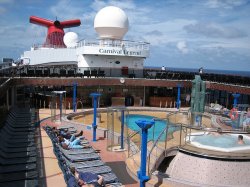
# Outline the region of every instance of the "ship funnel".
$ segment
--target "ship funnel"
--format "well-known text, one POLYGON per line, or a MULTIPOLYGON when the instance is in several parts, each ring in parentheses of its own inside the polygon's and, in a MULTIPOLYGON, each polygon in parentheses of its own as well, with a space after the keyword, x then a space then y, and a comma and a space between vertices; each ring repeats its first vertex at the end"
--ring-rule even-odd
POLYGON ((80 19, 63 21, 62 22, 58 21, 59 20, 53 21, 49 20, 35 16, 31 16, 30 19, 30 23, 32 23, 38 25, 43 26, 48 28, 48 31, 45 43, 44 42, 44 47, 62 48, 66 47, 63 41, 64 33, 64 28, 67 28, 79 26, 81 23, 80 19))

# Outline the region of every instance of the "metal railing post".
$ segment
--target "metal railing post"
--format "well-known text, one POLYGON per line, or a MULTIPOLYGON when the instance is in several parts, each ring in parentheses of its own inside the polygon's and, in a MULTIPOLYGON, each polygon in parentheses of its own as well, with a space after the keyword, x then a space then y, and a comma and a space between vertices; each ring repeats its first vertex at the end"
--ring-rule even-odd
POLYGON ((182 125, 181 123, 180 132, 180 147, 181 145, 182 133, 182 125))

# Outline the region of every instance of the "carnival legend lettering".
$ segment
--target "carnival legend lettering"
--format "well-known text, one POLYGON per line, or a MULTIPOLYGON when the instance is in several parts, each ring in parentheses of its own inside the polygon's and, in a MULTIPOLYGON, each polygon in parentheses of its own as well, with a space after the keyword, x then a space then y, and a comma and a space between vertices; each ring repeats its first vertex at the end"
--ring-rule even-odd
POLYGON ((141 56, 141 51, 133 51, 121 50, 111 49, 113 50, 109 49, 101 49, 103 48, 99 49, 99 53, 108 54, 124 55, 133 56, 141 56))

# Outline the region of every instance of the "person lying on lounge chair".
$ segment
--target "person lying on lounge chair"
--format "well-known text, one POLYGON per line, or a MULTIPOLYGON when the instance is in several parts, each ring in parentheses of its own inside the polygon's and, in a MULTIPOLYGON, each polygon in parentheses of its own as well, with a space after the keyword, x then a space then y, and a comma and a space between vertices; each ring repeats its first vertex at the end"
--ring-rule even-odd
POLYGON ((59 142, 64 149, 72 149, 70 148, 79 149, 87 147, 82 145, 81 146, 81 141, 82 137, 80 137, 76 138, 73 134, 69 140, 65 138, 64 138, 61 136, 58 137, 59 142))
POLYGON ((74 184, 76 178, 76 180, 79 186, 83 187, 87 186, 100 187, 104 186, 104 180, 102 176, 100 175, 95 174, 90 172, 77 172, 75 168, 76 167, 71 167, 70 170, 72 174, 73 174, 75 178, 70 178, 68 181, 69 186, 75 186, 70 184, 74 184))
MULTIPOLYGON (((68 130, 69 129, 58 129, 55 127, 53 127, 52 130, 57 136, 62 136, 63 138, 70 139, 72 135, 68 130)), ((82 130, 78 133, 73 135, 75 135, 75 137, 83 136, 81 135, 83 135, 83 131, 82 130)))

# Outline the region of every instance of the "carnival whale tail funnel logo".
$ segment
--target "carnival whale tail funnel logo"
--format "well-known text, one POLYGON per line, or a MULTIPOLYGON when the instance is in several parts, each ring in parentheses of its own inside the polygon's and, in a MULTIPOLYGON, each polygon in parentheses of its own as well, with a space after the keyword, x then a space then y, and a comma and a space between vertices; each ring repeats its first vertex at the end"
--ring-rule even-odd
POLYGON ((48 29, 46 40, 44 44, 44 47, 52 47, 59 48, 66 47, 63 41, 64 34, 64 30, 62 29, 67 28, 76 27, 81 25, 81 21, 78 19, 73 20, 59 21, 57 20, 53 21, 42 18, 35 16, 31 16, 30 19, 30 23, 31 23, 45 27, 49 28, 48 29))

